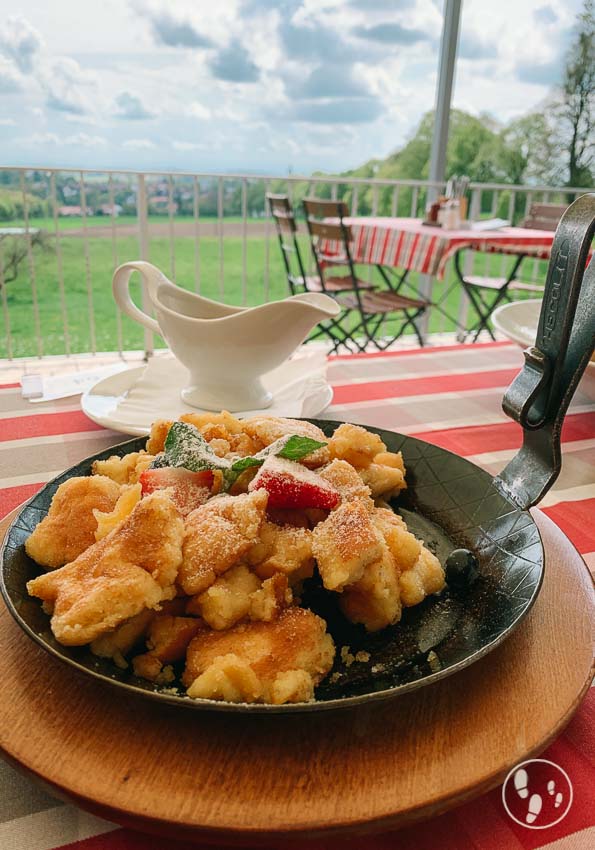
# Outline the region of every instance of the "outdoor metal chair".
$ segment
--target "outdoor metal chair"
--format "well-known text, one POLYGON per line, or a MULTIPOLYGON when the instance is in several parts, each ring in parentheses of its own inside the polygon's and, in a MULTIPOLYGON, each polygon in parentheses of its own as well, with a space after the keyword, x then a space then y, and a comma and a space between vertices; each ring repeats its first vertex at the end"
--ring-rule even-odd
POLYGON ((317 268, 323 291, 333 295, 345 309, 359 313, 359 322, 348 333, 351 340, 356 341, 356 335, 362 332, 367 343, 372 344, 380 350, 386 349, 403 334, 409 326, 414 331, 421 346, 425 344, 415 321, 427 310, 428 302, 421 299, 405 297, 394 290, 377 290, 368 282, 358 277, 353 260, 350 246, 353 241, 351 229, 344 219, 349 213, 344 202, 306 198, 303 203, 313 256, 317 268), (395 317, 399 313, 403 318, 397 332, 381 343, 376 337, 384 320, 395 317), (325 243, 332 243, 332 250, 325 250, 325 243), (342 275, 337 272, 340 266, 346 269, 342 275))
MULTIPOLYGON (((512 265, 507 276, 497 277, 465 274, 461 266, 463 252, 469 249, 462 249, 456 252, 454 259, 455 271, 479 320, 465 332, 464 337, 474 334, 472 342, 476 342, 482 330, 486 330, 494 341, 495 337, 489 323, 492 312, 502 303, 513 301, 513 292, 531 292, 538 296, 543 294, 543 285, 526 282, 517 278, 524 259, 533 255, 519 254, 512 265)), ((520 224, 522 228, 555 231, 568 205, 535 203, 531 205, 527 216, 520 224)))
MULTIPOLYGON (((289 288, 291 295, 295 295, 305 292, 324 292, 322 285, 318 276, 308 274, 302 256, 298 239, 298 229, 289 197, 285 195, 268 193, 266 197, 275 223, 278 239, 289 288)), ((319 328, 309 339, 314 339, 327 336, 333 344, 332 351, 336 352, 342 345, 351 350, 345 339, 345 335, 340 322, 346 313, 345 309, 338 319, 331 319, 321 324, 319 328)), ((356 350, 362 350, 358 345, 356 350)))

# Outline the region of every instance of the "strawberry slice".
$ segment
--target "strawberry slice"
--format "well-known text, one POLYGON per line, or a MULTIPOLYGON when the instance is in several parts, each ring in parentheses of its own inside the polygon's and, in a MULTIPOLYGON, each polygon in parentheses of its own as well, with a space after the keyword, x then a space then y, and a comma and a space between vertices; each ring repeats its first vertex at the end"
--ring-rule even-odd
POLYGON ((298 509, 317 508, 328 510, 335 508, 341 501, 339 492, 314 472, 296 462, 275 456, 269 456, 249 485, 249 491, 264 489, 269 493, 268 509, 298 509))
POLYGON ((179 467, 164 467, 160 468, 150 468, 141 473, 139 478, 143 497, 158 490, 167 489, 172 500, 182 515, 186 516, 193 510, 206 502, 210 496, 214 477, 212 470, 203 470, 195 472, 179 467))

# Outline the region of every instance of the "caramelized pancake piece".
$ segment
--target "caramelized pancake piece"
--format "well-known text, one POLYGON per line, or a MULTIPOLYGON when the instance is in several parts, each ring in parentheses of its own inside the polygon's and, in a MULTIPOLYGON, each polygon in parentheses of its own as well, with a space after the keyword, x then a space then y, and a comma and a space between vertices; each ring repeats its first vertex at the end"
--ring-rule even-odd
POLYGON ((247 617, 253 620, 272 621, 292 602, 292 594, 285 576, 277 574, 263 582, 242 563, 229 570, 203 593, 190 599, 186 607, 187 613, 198 615, 212 628, 218 631, 228 629, 247 617))
POLYGON ((314 564, 312 554, 312 532, 308 529, 287 525, 281 527, 265 519, 260 529, 258 542, 250 550, 246 556, 247 562, 253 566, 254 570, 260 578, 266 579, 278 573, 284 574, 292 584, 309 577, 313 574, 314 564))
POLYGON ((422 543, 409 531, 403 519, 391 509, 377 508, 372 515, 373 522, 384 538, 400 572, 404 572, 412 568, 420 556, 422 543))
POLYGON ((123 622, 114 630, 102 635, 91 643, 90 649, 96 656, 112 659, 116 665, 122 669, 127 668, 128 664, 125 657, 146 633, 151 621, 156 614, 155 610, 145 609, 138 614, 123 622))
POLYGON ((344 590, 339 599, 340 607, 344 614, 351 622, 363 624, 368 631, 375 632, 399 621, 401 614, 401 606, 399 576, 399 570, 389 549, 385 546, 381 558, 366 567, 361 579, 344 590))
POLYGON ((386 452, 386 446, 378 435, 370 432, 360 426, 344 423, 337 428, 329 442, 329 449, 331 458, 346 461, 357 469, 368 467, 377 453, 386 452))
POLYGON ((249 616, 252 621, 270 622, 278 618, 283 610, 291 605, 293 600, 293 595, 285 575, 278 573, 262 582, 262 586, 251 595, 249 616))
POLYGON ((92 463, 92 474, 107 476, 120 485, 137 483, 140 475, 144 470, 148 468, 154 459, 154 456, 143 451, 128 454, 123 456, 114 455, 105 460, 97 460, 92 463))
POLYGON ((371 496, 371 489, 363 482, 362 478, 351 464, 344 460, 335 459, 317 474, 333 486, 340 494, 344 502, 357 500, 361 500, 368 510, 372 510, 374 506, 371 496))
POLYGON ((147 639, 148 653, 134 657, 132 661, 134 674, 160 684, 173 681, 173 671, 166 666, 183 658, 190 642, 204 625, 198 619, 191 617, 175 616, 168 614, 157 614, 151 622, 147 639))
POLYGON ((188 647, 186 667, 183 677, 189 696, 196 698, 227 699, 233 701, 273 701, 310 698, 314 687, 330 670, 334 657, 334 645, 331 637, 326 632, 326 622, 308 610, 292 607, 282 612, 279 618, 269 623, 259 622, 239 625, 228 631, 199 633, 188 647), (304 688, 305 674, 309 677, 309 689, 304 688))
POLYGON ((178 581, 186 594, 193 595, 203 592, 222 574, 237 563, 257 541, 260 528, 266 511, 267 493, 261 490, 250 494, 218 497, 199 507, 186 518, 183 548, 183 561, 178 581))
POLYGON ((207 413, 203 414, 193 413, 185 414, 180 417, 180 421, 186 422, 195 425, 217 455, 221 457, 231 453, 235 456, 244 456, 256 454, 258 448, 250 437, 243 432, 243 423, 227 411, 219 413, 207 413))
POLYGON ((110 512, 104 512, 94 509, 93 513, 97 523, 97 527, 94 536, 97 541, 108 535, 113 530, 129 515, 140 500, 142 494, 141 485, 139 483, 122 487, 120 495, 112 511, 110 512))
POLYGON ((198 676, 191 684, 187 692, 190 697, 240 703, 251 703, 262 701, 263 691, 262 685, 249 664, 237 655, 231 653, 216 657, 203 673, 198 676))
POLYGON ((62 566, 76 558, 95 542, 95 532, 98 525, 93 511, 112 512, 120 494, 120 486, 107 477, 101 476, 71 478, 59 486, 53 498, 47 515, 36 527, 25 543, 26 553, 40 565, 51 569, 62 566))
POLYGON ((423 601, 427 595, 439 592, 445 585, 445 576, 444 571, 437 557, 430 552, 426 547, 422 545, 420 556, 412 568, 400 576, 401 599, 403 606, 414 606, 423 601))
POLYGON ((400 470, 405 478, 406 472, 402 452, 393 452, 385 451, 378 454, 373 458, 373 462, 379 465, 400 469, 400 470))
POLYGON ((235 417, 230 412, 224 410, 219 413, 212 412, 202 413, 188 413, 180 416, 180 421, 192 424, 200 431, 207 440, 220 436, 227 439, 227 435, 236 435, 242 433, 242 422, 235 417))
POLYGON ((374 499, 381 498, 389 500, 395 497, 406 485, 401 470, 372 463, 366 468, 360 471, 361 479, 369 488, 374 499))
POLYGON ((359 580, 362 576, 366 567, 381 557, 383 549, 382 538, 372 521, 370 513, 361 501, 345 502, 329 515, 325 521, 318 524, 313 531, 313 551, 324 586, 330 590, 341 591, 345 587, 359 580))
POLYGON ((51 628, 57 640, 66 645, 82 645, 90 642, 147 608, 156 608, 163 599, 172 599, 175 594, 174 582, 182 560, 183 522, 170 499, 164 494, 155 493, 141 501, 127 519, 106 537, 89 548, 73 562, 53 572, 35 578, 27 584, 28 593, 42 599, 52 610, 51 628))
POLYGON ((156 420, 151 426, 150 435, 146 445, 146 451, 154 456, 163 451, 166 438, 173 423, 173 420, 156 420))
MULTIPOLYGON (((312 423, 306 421, 262 415, 243 420, 243 430, 254 442, 258 451, 282 437, 296 435, 309 437, 315 440, 326 443, 327 438, 320 428, 312 423)), ((310 468, 315 468, 329 462, 329 448, 325 445, 300 460, 301 464, 310 468)))
POLYGON ((233 567, 220 577, 203 593, 193 598, 187 607, 187 612, 200 615, 210 627, 216 630, 228 629, 247 616, 251 606, 251 595, 261 587, 261 581, 243 563, 233 567))

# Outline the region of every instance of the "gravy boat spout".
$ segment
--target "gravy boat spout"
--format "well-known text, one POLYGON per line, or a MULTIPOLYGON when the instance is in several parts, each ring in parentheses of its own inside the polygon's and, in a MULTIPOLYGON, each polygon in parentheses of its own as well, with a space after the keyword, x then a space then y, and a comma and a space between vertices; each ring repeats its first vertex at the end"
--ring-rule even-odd
POLYGON ((166 278, 158 268, 144 261, 124 263, 116 270, 113 280, 114 297, 120 309, 136 321, 165 339, 174 355, 189 371, 189 383, 182 391, 183 400, 194 407, 216 410, 224 408, 233 412, 266 408, 272 403, 272 397, 262 384, 262 376, 281 365, 305 339, 318 322, 336 317, 340 311, 339 305, 331 298, 321 293, 306 293, 251 308, 234 307, 217 302, 180 288, 166 278), (140 273, 145 297, 155 312, 156 320, 141 310, 132 302, 129 291, 130 276, 135 270, 140 273))

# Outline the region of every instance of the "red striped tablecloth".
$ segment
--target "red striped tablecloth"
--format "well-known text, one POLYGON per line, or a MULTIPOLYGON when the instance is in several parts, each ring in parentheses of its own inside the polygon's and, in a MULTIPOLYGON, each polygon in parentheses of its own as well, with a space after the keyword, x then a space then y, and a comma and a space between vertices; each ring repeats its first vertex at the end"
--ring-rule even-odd
MULTIPOLYGON (((497 230, 480 232, 469 229, 446 231, 440 228, 424 226, 421 219, 381 217, 354 217, 343 220, 351 227, 353 237, 352 256, 356 263, 380 265, 407 269, 443 278, 447 261, 456 251, 465 248, 492 253, 525 254, 548 259, 554 236, 553 232, 514 227, 508 227, 497 230)), ((323 240, 321 246, 323 252, 331 254, 339 252, 339 244, 331 240, 323 240)))
MULTIPOLYGON (((384 427, 420 437, 467 457, 494 473, 500 470, 520 445, 519 427, 503 417, 500 406, 503 391, 521 366, 521 350, 504 342, 469 347, 453 346, 431 349, 337 357, 329 363, 329 378, 336 392, 327 417, 384 427)), ((565 820, 550 829, 530 830, 510 821, 503 808, 499 789, 424 824, 376 837, 324 843, 326 850, 350 847, 371 850, 516 850, 549 846, 553 850, 584 850, 595 847, 595 815, 592 796, 595 785, 595 688, 591 690, 568 727, 544 755, 564 768, 574 784, 574 802, 565 820)), ((5 514, 37 490, 47 480, 70 465, 121 440, 123 436, 94 425, 80 411, 75 398, 34 406, 21 399, 18 385, 0 386, 0 452, 3 475, 0 492, 0 513, 5 514)), ((53 799, 0 761, 0 847, 4 850, 47 850, 67 846, 83 850, 162 850, 179 845, 117 827, 53 799)), ((564 470, 543 504, 544 511, 567 533, 593 570, 595 561, 595 377, 588 393, 578 392, 564 427, 564 470)))

